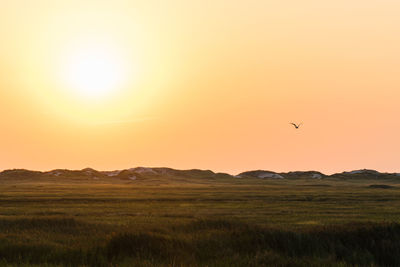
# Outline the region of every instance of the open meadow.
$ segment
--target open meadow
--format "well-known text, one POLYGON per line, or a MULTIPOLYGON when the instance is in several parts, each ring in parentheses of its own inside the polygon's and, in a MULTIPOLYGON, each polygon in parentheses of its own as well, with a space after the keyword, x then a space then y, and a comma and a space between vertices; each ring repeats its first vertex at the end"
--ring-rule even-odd
POLYGON ((296 179, 276 179, 234 178, 224 175, 209 177, 203 175, 184 177, 152 177, 133 180, 107 177, 94 178, 84 176, 31 178, 26 176, 1 177, 0 186, 0 265, 9 266, 332 266, 400 266, 400 179, 382 178, 377 186, 376 178, 365 177, 349 179, 330 177, 319 179, 300 178, 296 179))

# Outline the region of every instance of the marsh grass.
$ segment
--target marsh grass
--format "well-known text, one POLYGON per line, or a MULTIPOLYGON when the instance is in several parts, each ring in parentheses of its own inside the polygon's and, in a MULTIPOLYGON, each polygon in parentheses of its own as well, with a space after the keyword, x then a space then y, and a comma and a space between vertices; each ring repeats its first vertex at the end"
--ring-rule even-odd
POLYGON ((49 218, 45 219, 32 219, 0 220, 1 232, 24 230, 28 228, 32 231, 57 233, 62 231, 65 241, 77 235, 84 239, 92 239, 91 246, 85 246, 80 242, 67 245, 52 243, 45 239, 38 238, 28 243, 19 242, 4 237, 0 239, 0 264, 14 266, 30 265, 61 266, 128 266, 134 263, 139 266, 157 266, 161 265, 180 266, 264 266, 272 265, 285 266, 309 266, 313 265, 340 266, 400 266, 400 225, 395 223, 390 224, 362 223, 341 225, 310 227, 295 231, 257 226, 228 220, 199 220, 180 225, 161 226, 158 230, 137 231, 137 229, 126 227, 116 232, 111 232, 108 226, 92 225, 70 218, 49 218), (103 227, 102 231, 97 231, 103 227))
POLYGON ((47 183, 30 182, 0 183, 0 266, 400 266, 400 197, 398 183, 388 182, 392 189, 370 187, 371 181, 310 180, 274 181, 245 180, 225 181, 214 181, 202 184, 171 184, 167 186, 155 186, 151 184, 117 183, 71 183, 67 180, 47 183))

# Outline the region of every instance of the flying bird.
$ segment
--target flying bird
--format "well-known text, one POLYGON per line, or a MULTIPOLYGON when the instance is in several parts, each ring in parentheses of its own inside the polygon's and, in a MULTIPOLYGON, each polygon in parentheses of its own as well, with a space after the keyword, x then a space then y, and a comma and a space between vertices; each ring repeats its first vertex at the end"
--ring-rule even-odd
POLYGON ((289 123, 291 124, 297 129, 303 124, 301 123, 297 125, 294 123, 289 123))

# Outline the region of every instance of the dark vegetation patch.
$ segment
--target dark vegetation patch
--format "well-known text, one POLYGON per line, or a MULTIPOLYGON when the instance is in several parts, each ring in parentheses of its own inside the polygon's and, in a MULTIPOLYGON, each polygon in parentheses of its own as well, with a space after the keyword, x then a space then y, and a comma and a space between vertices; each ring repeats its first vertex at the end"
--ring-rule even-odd
POLYGON ((380 184, 372 184, 374 185, 370 185, 369 188, 385 189, 391 189, 396 187, 388 185, 380 184))
POLYGON ((331 185, 327 184, 303 184, 298 186, 303 186, 318 187, 331 187, 331 185))
POLYGON ((267 227, 227 220, 198 220, 183 224, 166 226, 159 229, 137 231, 133 226, 120 228, 116 233, 107 228, 102 231, 93 232, 89 229, 101 227, 97 225, 92 225, 70 218, 55 218, 0 220, 0 259, 0 263, 19 265, 28 264, 50 264, 66 266, 130 266, 157 266, 161 265, 192 266, 313 266, 321 265, 328 266, 336 265, 351 266, 400 266, 400 224, 388 224, 364 223, 311 227, 299 230, 287 230, 267 227), (89 238, 103 240, 86 247, 78 243, 66 246, 59 246, 32 242, 18 243, 1 235, 16 229, 26 229, 23 231, 66 232, 72 235, 85 235, 89 238))
POLYGON ((78 221, 76 219, 65 217, 42 217, 38 218, 33 218, 11 219, 0 219, 0 231, 5 229, 10 230, 42 230, 54 232, 61 232, 65 233, 67 231, 69 232, 74 231, 78 232, 80 230, 86 229, 92 227, 92 226, 84 222, 78 221))

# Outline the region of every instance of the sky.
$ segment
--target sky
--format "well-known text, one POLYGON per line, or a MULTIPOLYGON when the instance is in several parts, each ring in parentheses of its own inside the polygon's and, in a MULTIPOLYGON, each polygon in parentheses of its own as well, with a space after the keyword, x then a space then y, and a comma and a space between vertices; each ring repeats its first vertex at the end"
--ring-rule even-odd
POLYGON ((248 1, 218 0, 193 1, 173 0, 166 1, 90 0, 0 0, 0 169, 24 168, 38 170, 49 170, 59 168, 79 169, 89 167, 101 170, 123 169, 137 166, 208 169, 234 174, 244 171, 258 169, 277 171, 314 170, 330 173, 366 168, 399 173, 400 129, 399 113, 400 87, 400 2, 396 0, 352 0, 322 1, 318 0, 248 1), (289 122, 304 123, 297 131, 289 122))

